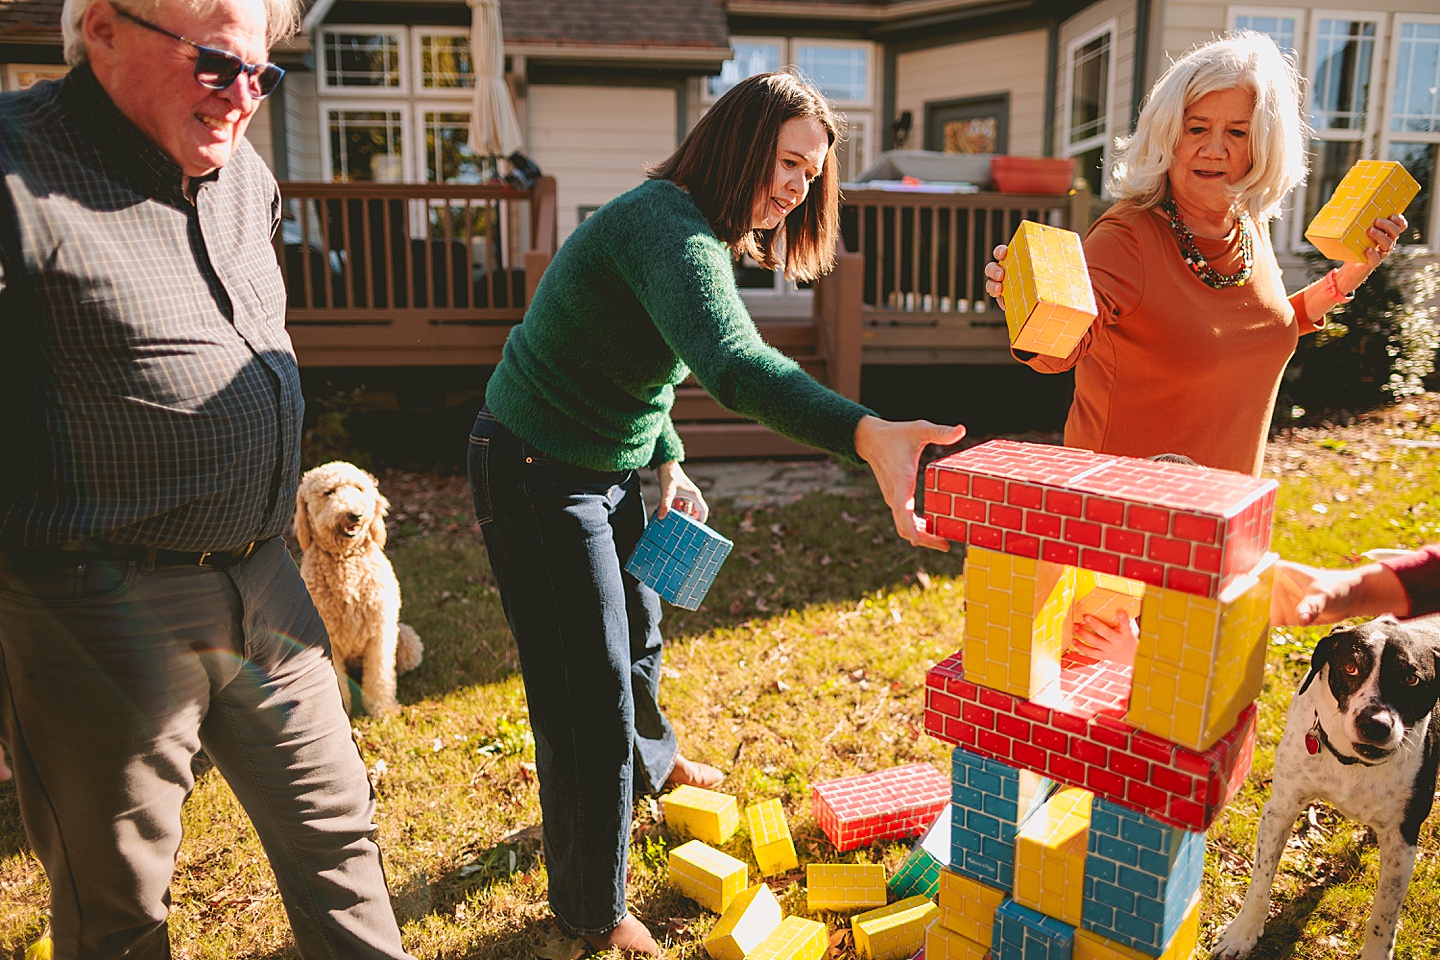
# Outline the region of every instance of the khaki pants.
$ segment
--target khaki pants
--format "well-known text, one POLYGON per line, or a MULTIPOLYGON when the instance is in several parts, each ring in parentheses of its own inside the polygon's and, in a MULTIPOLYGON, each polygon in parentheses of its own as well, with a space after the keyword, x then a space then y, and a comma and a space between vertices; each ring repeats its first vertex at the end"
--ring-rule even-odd
POLYGON ((55 957, 68 958, 168 958, 169 885, 181 836, 180 807, 192 787, 191 761, 202 747, 228 781, 255 826, 273 868, 301 955, 307 958, 404 958, 373 831, 374 798, 339 695, 323 625, 285 548, 276 538, 233 567, 157 566, 84 557, 65 560, 22 550, 0 555, 0 721, 10 748, 22 818, 29 839, 50 880, 55 957))

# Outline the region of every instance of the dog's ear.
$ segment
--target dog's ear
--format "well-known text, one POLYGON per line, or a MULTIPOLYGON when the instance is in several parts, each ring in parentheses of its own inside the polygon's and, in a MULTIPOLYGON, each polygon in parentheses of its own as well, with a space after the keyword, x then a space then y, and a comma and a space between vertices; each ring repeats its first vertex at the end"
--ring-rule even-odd
POLYGON ((387 541, 387 533, 385 519, 388 514, 390 504, 387 498, 376 490, 375 495, 376 509, 372 517, 369 532, 371 541, 377 546, 383 548, 387 541))
POLYGON ((1303 694, 1323 666, 1327 664, 1336 642, 1336 636, 1346 630, 1334 630, 1319 640, 1312 654, 1310 668, 1296 695, 1303 694))
POLYGON ((309 516, 307 501, 307 484, 302 484, 297 492, 296 507, 293 521, 296 537, 302 552, 308 550, 313 540, 313 531, 309 516))

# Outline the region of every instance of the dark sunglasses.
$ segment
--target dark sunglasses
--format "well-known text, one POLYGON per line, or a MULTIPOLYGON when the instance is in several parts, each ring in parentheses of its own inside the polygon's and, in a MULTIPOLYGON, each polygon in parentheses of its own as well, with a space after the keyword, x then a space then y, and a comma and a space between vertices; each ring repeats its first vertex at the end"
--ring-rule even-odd
POLYGON ((224 90, 230 87, 242 73, 246 75, 256 98, 263 99, 271 94, 285 74, 284 69, 272 63, 249 64, 229 52, 199 44, 183 36, 171 32, 123 9, 114 7, 119 15, 142 27, 192 46, 197 52, 194 69, 194 77, 202 86, 215 90, 224 90))

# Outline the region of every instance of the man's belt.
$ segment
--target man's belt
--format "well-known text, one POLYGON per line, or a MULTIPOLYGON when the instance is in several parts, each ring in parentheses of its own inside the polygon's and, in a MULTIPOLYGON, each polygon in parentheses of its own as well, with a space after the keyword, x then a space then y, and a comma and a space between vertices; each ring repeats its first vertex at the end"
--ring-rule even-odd
POLYGON ((68 542, 57 546, 9 548, 4 551, 10 559, 18 561, 43 559, 52 562, 82 561, 87 558, 105 559, 116 562, 136 562, 147 568, 171 566, 203 566, 223 569, 235 565, 250 556, 263 541, 255 540, 234 549, 211 551, 179 551, 134 544, 118 544, 102 540, 88 539, 68 542))

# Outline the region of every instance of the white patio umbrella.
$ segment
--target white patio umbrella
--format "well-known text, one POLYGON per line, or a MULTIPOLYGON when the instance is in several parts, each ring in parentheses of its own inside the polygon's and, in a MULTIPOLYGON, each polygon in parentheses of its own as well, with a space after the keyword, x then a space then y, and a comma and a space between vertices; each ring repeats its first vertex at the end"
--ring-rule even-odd
POLYGON ((522 134, 504 74, 503 34, 501 27, 500 0, 468 0, 473 12, 471 36, 472 57, 475 75, 474 94, 468 145, 477 156, 506 157, 522 147, 522 134))

